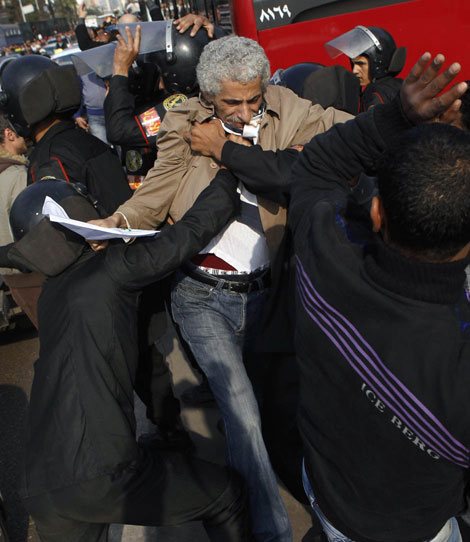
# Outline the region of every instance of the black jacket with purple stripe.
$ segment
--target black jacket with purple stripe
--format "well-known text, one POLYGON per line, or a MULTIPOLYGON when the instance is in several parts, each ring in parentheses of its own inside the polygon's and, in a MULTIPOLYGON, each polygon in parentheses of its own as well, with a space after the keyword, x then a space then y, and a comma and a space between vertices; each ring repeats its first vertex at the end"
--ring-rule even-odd
POLYGON ((369 112, 314 138, 305 148, 294 168, 290 191, 289 223, 294 239, 296 266, 296 329, 295 346, 300 369, 300 403, 299 426, 306 448, 307 473, 321 510, 333 525, 353 540, 360 542, 416 542, 432 538, 449 518, 463 512, 468 478, 470 439, 470 414, 468 394, 470 387, 470 306, 464 290, 466 260, 439 264, 422 263, 404 258, 387 247, 365 222, 361 225, 347 213, 348 181, 363 170, 369 170, 389 139, 409 127, 397 100, 391 104, 379 105, 369 112))

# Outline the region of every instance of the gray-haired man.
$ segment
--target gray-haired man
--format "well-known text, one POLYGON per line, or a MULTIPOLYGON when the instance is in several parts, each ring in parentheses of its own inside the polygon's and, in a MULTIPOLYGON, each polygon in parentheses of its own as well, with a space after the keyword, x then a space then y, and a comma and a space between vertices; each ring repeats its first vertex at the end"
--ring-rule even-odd
MULTIPOLYGON (((251 348, 256 337, 263 307, 268 292, 270 262, 274 259, 285 223, 285 208, 242 190, 242 214, 176 275, 172 299, 173 315, 199 364, 206 374, 224 420, 229 462, 245 479, 249 487, 254 540, 290 542, 292 536, 287 515, 262 437, 259 410, 243 361, 243 352, 251 348)), ((158 136, 158 157, 143 184, 118 212, 100 223, 109 226, 129 225, 141 228, 154 228, 166 220, 178 221, 222 166, 232 169, 236 175, 265 174, 276 170, 276 154, 266 155, 272 166, 259 159, 260 150, 275 151, 305 144, 315 135, 327 129, 334 123, 348 119, 349 115, 330 109, 326 110, 298 97, 283 87, 268 86, 270 67, 263 49, 253 40, 233 36, 214 41, 205 47, 196 70, 202 95, 167 113, 158 136), (232 141, 253 146, 253 157, 243 163, 237 163, 238 145, 232 141)))

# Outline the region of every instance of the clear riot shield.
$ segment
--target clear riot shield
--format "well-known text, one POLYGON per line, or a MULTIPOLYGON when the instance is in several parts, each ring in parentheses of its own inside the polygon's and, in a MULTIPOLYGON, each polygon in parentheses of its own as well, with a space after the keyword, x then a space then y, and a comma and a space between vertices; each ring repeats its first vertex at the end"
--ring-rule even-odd
POLYGON ((95 72, 100 78, 108 78, 112 76, 113 70, 114 53, 116 48, 116 43, 112 42, 98 47, 79 52, 71 56, 72 61, 79 76, 85 75, 91 72, 95 72))
MULTIPOLYGON (((141 26, 141 40, 139 54, 144 54, 162 50, 166 50, 171 53, 173 49, 172 38, 172 31, 173 21, 156 21, 152 22, 121 24, 117 24, 117 28, 124 39, 127 39, 125 28, 128 27, 134 37, 137 25, 141 26)), ((112 42, 107 44, 74 54, 71 57, 78 74, 83 75, 94 71, 100 78, 107 78, 112 76, 114 54, 116 46, 116 42, 112 42)))
POLYGON ((117 28, 124 39, 128 39, 126 37, 125 27, 129 27, 133 36, 135 36, 136 27, 141 26, 141 42, 139 52, 139 54, 144 54, 164 50, 167 48, 167 41, 171 41, 171 30, 173 26, 173 20, 169 20, 167 21, 161 21, 121 24, 117 24, 117 28))

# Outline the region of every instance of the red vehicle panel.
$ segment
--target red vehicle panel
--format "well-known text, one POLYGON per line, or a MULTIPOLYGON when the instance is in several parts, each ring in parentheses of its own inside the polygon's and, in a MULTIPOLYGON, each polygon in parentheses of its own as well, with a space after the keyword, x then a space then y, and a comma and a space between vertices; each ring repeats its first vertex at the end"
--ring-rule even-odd
POLYGON ((235 33, 254 39, 262 45, 270 59, 272 71, 301 62, 318 62, 326 65, 339 64, 349 67, 349 60, 343 55, 333 61, 327 54, 322 44, 360 25, 382 27, 392 34, 398 46, 407 46, 407 61, 402 74, 406 74, 421 54, 427 50, 434 54, 442 52, 449 61, 459 61, 463 67, 461 79, 470 79, 470 50, 465 41, 470 34, 470 0, 449 0, 445 2, 438 0, 289 0, 284 1, 270 0, 232 0, 232 22, 235 33))

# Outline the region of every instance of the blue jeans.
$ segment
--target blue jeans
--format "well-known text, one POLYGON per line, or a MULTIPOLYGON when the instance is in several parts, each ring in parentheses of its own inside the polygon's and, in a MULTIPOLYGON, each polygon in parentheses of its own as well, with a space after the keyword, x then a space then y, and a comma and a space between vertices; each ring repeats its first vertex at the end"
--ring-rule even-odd
MULTIPOLYGON (((321 524, 323 530, 327 537, 329 542, 354 542, 335 528, 327 519, 323 514, 318 505, 306 473, 304 462, 302 468, 302 478, 304 489, 312 508, 315 512, 321 524)), ((459 527, 456 518, 450 518, 441 531, 436 536, 429 540, 423 542, 462 542, 459 527)))
POLYGON ((266 542, 270 541, 288 542, 293 539, 285 506, 279 494, 275 475, 272 469, 262 436, 260 416, 257 402, 243 362, 243 351, 249 349, 255 339, 263 305, 267 294, 266 290, 252 292, 248 294, 231 292, 222 289, 223 279, 215 286, 206 285, 179 272, 175 276, 172 294, 172 312, 184 338, 188 343, 198 363, 207 377, 224 421, 227 445, 228 463, 244 477, 248 487, 254 540, 266 542))
POLYGON ((104 115, 97 115, 89 114, 88 117, 89 133, 95 136, 108 145, 110 144, 107 140, 105 119, 104 115))

